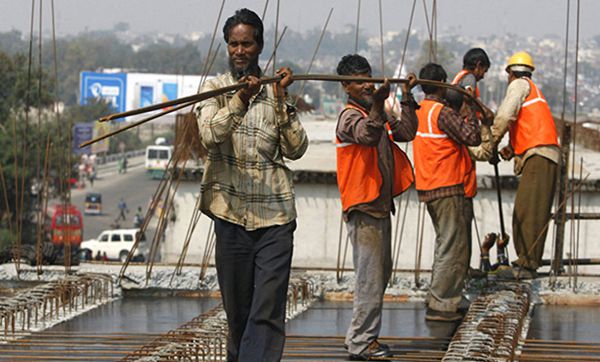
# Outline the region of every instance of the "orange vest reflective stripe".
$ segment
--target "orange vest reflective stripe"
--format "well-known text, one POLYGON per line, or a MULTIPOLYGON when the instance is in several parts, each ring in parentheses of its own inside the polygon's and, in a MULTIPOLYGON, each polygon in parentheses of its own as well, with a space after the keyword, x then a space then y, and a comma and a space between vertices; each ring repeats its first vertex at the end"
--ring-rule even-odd
MULTIPOLYGON (((354 143, 343 143, 336 136, 337 175, 337 179, 341 197, 343 211, 347 211, 350 207, 360 204, 371 202, 379 196, 383 180, 378 165, 377 146, 370 147, 354 143)), ((394 174, 392 195, 396 197, 410 187, 414 181, 412 166, 407 156, 393 141, 393 136, 390 126, 386 122, 386 130, 389 138, 394 160, 393 170, 394 174)), ((364 117, 368 116, 365 111, 348 103, 346 109, 350 108, 358 110, 364 117)))
MULTIPOLYGON (((451 83, 453 85, 458 85, 461 79, 466 75, 472 72, 469 71, 464 69, 459 72, 458 72, 454 78, 451 83)), ((477 85, 476 84, 475 90, 475 94, 477 98, 480 98, 480 93, 477 85)))
MULTIPOLYGON (((477 192, 477 186, 476 167, 475 163, 471 158, 468 152, 467 146, 462 145, 465 155, 466 171, 464 183, 465 189, 465 197, 471 198, 475 196, 477 192)), ((463 77, 470 73, 469 71, 463 69, 456 75, 451 84, 457 86, 463 77)), ((475 90, 475 94, 477 98, 480 98, 480 94, 477 84, 475 90)), ((478 118, 480 118, 480 114, 478 111, 477 114, 478 118)))
POLYGON ((422 191, 434 190, 438 188, 463 184, 465 176, 466 165, 464 159, 464 153, 463 146, 457 143, 446 134, 438 128, 438 119, 441 111, 444 105, 435 101, 426 99, 420 103, 420 109, 416 111, 418 118, 418 127, 417 134, 413 143, 416 180, 416 189, 422 191))
POLYGON ((530 88, 529 94, 522 105, 516 121, 510 126, 510 143, 513 148, 516 155, 523 155, 527 150, 537 146, 548 145, 558 145, 558 141, 555 123, 549 107, 544 96, 537 86, 529 78, 523 78, 529 82, 530 88))

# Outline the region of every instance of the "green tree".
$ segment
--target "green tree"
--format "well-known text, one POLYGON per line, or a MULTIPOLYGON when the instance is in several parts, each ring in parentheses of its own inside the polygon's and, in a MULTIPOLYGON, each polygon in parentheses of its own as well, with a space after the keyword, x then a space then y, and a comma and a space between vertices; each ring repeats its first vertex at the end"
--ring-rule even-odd
POLYGON ((25 106, 47 107, 52 104, 52 81, 46 73, 39 74, 39 69, 33 69, 28 73, 28 64, 24 55, 18 54, 11 56, 4 52, 0 51, 0 84, 3 84, 0 88, 0 125, 6 126, 8 115, 12 112, 18 110, 25 110, 25 106), (41 76, 41 91, 39 80, 41 76))

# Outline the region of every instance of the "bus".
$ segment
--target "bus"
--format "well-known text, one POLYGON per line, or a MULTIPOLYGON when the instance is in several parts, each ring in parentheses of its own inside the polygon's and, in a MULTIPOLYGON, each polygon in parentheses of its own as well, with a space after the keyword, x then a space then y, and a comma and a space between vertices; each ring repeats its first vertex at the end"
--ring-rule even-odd
POLYGON ((167 145, 151 145, 146 147, 145 162, 145 166, 146 172, 150 174, 151 178, 155 179, 162 178, 167 169, 167 166, 172 156, 173 152, 173 146, 167 145))
POLYGON ((56 246, 63 246, 68 241, 73 247, 77 247, 81 244, 83 232, 83 220, 81 212, 73 205, 69 204, 70 205, 57 204, 51 209, 50 238, 51 242, 56 246))

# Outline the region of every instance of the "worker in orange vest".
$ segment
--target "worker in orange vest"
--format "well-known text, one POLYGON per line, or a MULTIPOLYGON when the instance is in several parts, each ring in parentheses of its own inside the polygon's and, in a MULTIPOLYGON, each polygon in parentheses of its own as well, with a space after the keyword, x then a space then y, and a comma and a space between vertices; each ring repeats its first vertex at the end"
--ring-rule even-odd
MULTIPOLYGON (((488 161, 492 155, 490 146, 482 147, 483 144, 489 143, 491 137, 489 124, 493 119, 494 115, 492 111, 486 107, 484 110, 485 114, 477 113, 478 118, 481 122, 481 131, 482 145, 475 147, 470 147, 464 146, 464 151, 468 153, 470 157, 467 160, 467 171, 465 177, 465 216, 467 224, 468 246, 468 259, 470 262, 472 251, 472 223, 474 218, 473 205, 473 199, 477 193, 476 161, 488 161)), ((466 52, 463 58, 463 69, 456 74, 451 84, 460 86, 470 93, 473 97, 480 98, 480 94, 478 82, 482 80, 487 72, 491 64, 487 54, 482 48, 472 48, 466 52)), ((461 107, 463 103, 463 97, 460 93, 452 91, 447 91, 446 98, 454 109, 458 111, 461 107)), ((468 277, 484 277, 485 275, 477 269, 469 267, 468 272, 468 277)), ((462 115, 466 117, 467 113, 462 115)))
MULTIPOLYGON (((355 282, 353 315, 345 341, 350 360, 369 360, 373 358, 392 356, 388 346, 378 342, 384 294, 392 271, 391 242, 391 213, 395 212, 393 198, 408 189, 414 180, 412 166, 406 155, 394 142, 407 142, 414 138, 417 126, 417 118, 415 112, 417 105, 409 92, 416 83, 415 74, 408 74, 409 82, 402 85, 401 115, 398 120, 384 110, 384 103, 390 92, 390 86, 387 81, 376 90, 373 83, 350 81, 341 83, 348 97, 348 103, 339 116, 336 131, 337 177, 341 197, 343 216, 353 248, 353 259, 355 271, 355 282)), ((371 66, 364 57, 355 54, 343 56, 337 67, 337 73, 341 75, 371 77, 371 66)))
POLYGON ((512 226, 513 237, 518 259, 512 263, 515 267, 498 272, 498 277, 505 279, 531 279, 537 277, 537 270, 541 263, 553 199, 556 187, 556 172, 561 159, 555 123, 549 107, 541 91, 531 79, 535 68, 532 58, 528 53, 520 51, 511 56, 506 67, 509 83, 505 97, 498 109, 492 128, 492 146, 496 147, 506 132, 510 133, 510 144, 500 150, 500 154, 505 161, 514 158, 514 173, 521 176, 515 199, 512 226))
MULTIPOLYGON (((452 109, 444 98, 446 92, 445 88, 428 85, 420 85, 426 96, 417 112, 419 125, 413 145, 416 176, 416 188, 421 202, 425 202, 436 233, 435 250, 431 281, 427 301, 426 320, 449 322, 460 320, 462 316, 458 310, 468 266, 467 243, 467 224, 464 213, 465 203, 465 175, 470 160, 463 146, 478 146, 481 142, 480 127, 474 111, 470 111, 466 121, 459 113, 452 109)), ((420 70, 419 79, 447 82, 447 75, 442 66, 430 62, 420 70)))

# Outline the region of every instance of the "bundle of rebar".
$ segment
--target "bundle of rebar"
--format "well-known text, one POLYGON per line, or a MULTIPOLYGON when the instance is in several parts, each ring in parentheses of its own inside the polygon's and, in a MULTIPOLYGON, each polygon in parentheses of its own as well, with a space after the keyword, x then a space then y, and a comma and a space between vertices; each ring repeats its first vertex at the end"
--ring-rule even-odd
POLYGON ((471 305, 468 312, 453 338, 442 361, 513 361, 530 305, 530 289, 528 284, 514 283, 500 283, 486 289, 471 305))
POLYGON ((86 310, 91 306, 102 305, 113 298, 113 282, 110 276, 102 274, 83 274, 81 275, 70 275, 61 280, 45 283, 23 291, 11 297, 0 299, 0 327, 3 331, 0 341, 7 341, 22 336, 23 332, 44 328, 66 318, 79 314, 86 310))

